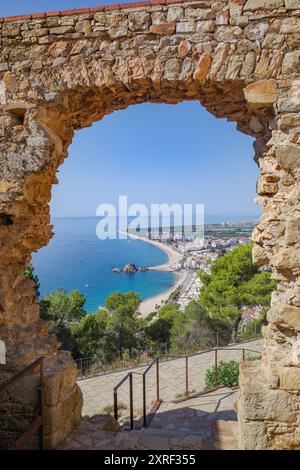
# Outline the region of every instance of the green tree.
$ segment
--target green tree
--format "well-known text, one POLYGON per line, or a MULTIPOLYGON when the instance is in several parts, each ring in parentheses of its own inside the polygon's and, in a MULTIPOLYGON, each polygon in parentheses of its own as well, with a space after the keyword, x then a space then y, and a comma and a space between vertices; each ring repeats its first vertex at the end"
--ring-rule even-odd
POLYGON ((205 307, 198 301, 195 300, 188 303, 183 313, 174 320, 170 334, 171 349, 174 353, 197 349, 201 349, 215 345, 215 331, 226 328, 224 320, 211 318, 205 307))
POLYGON ((252 306, 257 305, 268 306, 270 303, 271 295, 272 291, 276 288, 276 282, 271 279, 271 272, 267 271, 263 271, 256 274, 248 281, 241 285, 240 290, 240 300, 242 304, 252 306))
POLYGON ((73 337, 75 344, 73 347, 73 354, 75 358, 80 357, 88 357, 99 356, 105 352, 104 348, 106 335, 106 330, 108 315, 105 310, 101 309, 96 313, 86 315, 80 319, 79 323, 75 323, 71 328, 73 337))
POLYGON ((151 342, 158 343, 162 343, 169 347, 170 341, 170 333, 172 328, 175 321, 180 318, 181 314, 179 310, 179 304, 173 301, 168 303, 159 309, 156 320, 155 318, 145 330, 146 336, 151 342))
POLYGON ((200 293, 200 301, 207 309, 211 317, 216 318, 221 318, 229 320, 236 332, 241 318, 241 308, 245 305, 269 305, 272 291, 276 288, 276 283, 271 280, 270 273, 266 271, 262 272, 252 263, 252 244, 246 245, 239 245, 235 248, 214 262, 211 267, 211 274, 198 273, 203 283, 200 293))
POLYGON ((25 270, 25 276, 34 282, 34 287, 35 295, 38 299, 40 297, 40 293, 39 288, 40 290, 40 284, 38 276, 35 273, 34 267, 31 263, 25 270))
POLYGON ((139 316, 138 311, 140 299, 137 293, 133 292, 129 292, 125 293, 115 292, 106 299, 105 305, 105 309, 108 313, 108 316, 106 328, 106 335, 105 348, 111 352, 119 352, 121 357, 126 349, 130 351, 139 345, 142 338, 145 325, 145 321, 139 316))
POLYGON ((87 314, 83 308, 85 301, 85 296, 77 290, 73 290, 67 294, 65 289, 59 289, 55 290, 49 294, 46 294, 44 298, 40 303, 41 318, 48 320, 52 327, 63 327, 72 321, 81 320, 79 319, 87 314))
POLYGON ((76 354, 77 348, 77 343, 72 331, 72 325, 71 323, 67 323, 62 326, 55 324, 50 325, 50 329, 51 333, 55 335, 57 340, 61 343, 61 348, 62 350, 71 351, 74 358, 78 357, 77 356, 76 354))

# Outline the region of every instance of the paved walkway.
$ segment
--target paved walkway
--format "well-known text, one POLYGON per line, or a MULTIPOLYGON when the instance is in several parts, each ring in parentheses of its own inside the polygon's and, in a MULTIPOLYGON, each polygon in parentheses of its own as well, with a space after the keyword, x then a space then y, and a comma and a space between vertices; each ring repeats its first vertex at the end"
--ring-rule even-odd
MULTIPOLYGON (((142 376, 140 374, 145 370, 145 366, 135 368, 78 380, 78 383, 83 393, 84 403, 82 414, 90 416, 103 413, 104 406, 113 406, 113 387, 130 371, 136 372, 133 376, 134 392, 134 413, 137 417, 141 414, 142 406, 142 376)), ((160 363, 160 397, 165 401, 170 401, 176 398, 177 393, 183 393, 185 389, 185 359, 174 359, 160 363)), ((189 358, 189 390, 194 390, 198 391, 203 390, 204 386, 206 370, 214 366, 214 352, 205 352, 207 353, 197 354, 189 358)), ((245 343, 232 345, 224 350, 218 352, 218 358, 225 361, 234 360, 238 361, 242 359, 242 352, 237 348, 248 348, 259 352, 261 348, 262 340, 256 340, 245 343)), ((156 372, 154 366, 147 375, 147 394, 146 399, 148 408, 156 398, 156 372)), ((118 401, 124 405, 128 411, 129 405, 128 380, 120 388, 118 394, 118 401)), ((255 353, 247 353, 247 355, 255 355, 255 353)))
POLYGON ((84 417, 69 436, 58 448, 64 450, 135 450, 139 449, 154 450, 233 450, 237 449, 236 435, 237 419, 233 409, 236 396, 236 392, 226 388, 222 388, 199 397, 178 404, 168 403, 163 403, 148 429, 118 432, 109 432, 101 430, 101 416, 97 425, 97 417, 89 419, 84 417))

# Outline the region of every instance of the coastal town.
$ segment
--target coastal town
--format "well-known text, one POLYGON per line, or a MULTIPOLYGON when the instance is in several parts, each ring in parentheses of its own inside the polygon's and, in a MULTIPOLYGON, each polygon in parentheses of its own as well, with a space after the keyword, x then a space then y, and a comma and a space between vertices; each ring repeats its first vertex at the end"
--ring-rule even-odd
MULTIPOLYGON (((192 230, 183 230, 175 227, 170 230, 153 228, 150 235, 149 230, 142 230, 138 232, 128 231, 128 235, 132 238, 140 239, 161 249, 168 255, 168 262, 159 266, 137 266, 133 263, 129 263, 123 268, 113 268, 113 272, 125 272, 133 275, 136 271, 159 270, 175 272, 176 280, 172 288, 158 295, 145 300, 141 303, 140 312, 144 317, 157 310, 168 301, 176 299, 182 312, 190 301, 198 299, 201 286, 201 281, 198 275, 198 270, 210 275, 210 267, 216 259, 240 244, 247 244, 251 242, 251 234, 257 222, 253 220, 239 222, 227 222, 216 224, 206 224, 204 230, 204 236, 201 240, 192 235, 192 230)), ((255 311, 248 311, 244 314, 250 318, 254 318, 260 313, 255 311)))

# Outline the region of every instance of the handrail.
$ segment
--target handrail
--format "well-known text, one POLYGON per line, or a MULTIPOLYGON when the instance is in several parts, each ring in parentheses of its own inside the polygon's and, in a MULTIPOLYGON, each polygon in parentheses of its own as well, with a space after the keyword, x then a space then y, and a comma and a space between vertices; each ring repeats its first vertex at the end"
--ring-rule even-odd
POLYGON ((133 427, 133 381, 132 377, 134 373, 130 372, 114 387, 113 391, 114 395, 114 417, 118 422, 118 395, 117 395, 119 387, 129 378, 129 386, 130 406, 130 428, 132 431, 133 427))
MULTIPOLYGON (((150 423, 161 402, 160 396, 159 373, 159 362, 163 359, 158 356, 147 366, 143 373, 139 373, 134 371, 129 372, 114 388, 114 417, 118 422, 118 403, 117 392, 120 386, 129 378, 130 408, 130 428, 133 429, 133 379, 132 381, 133 374, 142 376, 143 384, 143 426, 147 427, 150 423), (149 419, 147 420, 146 389, 146 375, 154 365, 156 363, 156 400, 153 405, 149 415, 149 419)), ((185 397, 179 401, 184 400, 196 395, 194 394, 190 395, 189 386, 189 358, 207 353, 213 352, 215 356, 214 365, 214 389, 218 387, 218 351, 224 350, 229 351, 242 351, 242 359, 245 360, 245 352, 247 351, 258 354, 262 354, 259 351, 248 348, 237 347, 233 346, 211 348, 186 355, 171 355, 163 356, 175 359, 185 359, 185 397)))
POLYGON ((146 373, 150 370, 157 360, 157 358, 155 358, 147 367, 143 373, 143 375, 148 374, 146 373))
POLYGON ((23 448, 24 446, 37 431, 40 430, 41 436, 41 449, 43 450, 45 447, 45 410, 44 367, 44 356, 41 356, 32 363, 19 372, 14 376, 6 382, 0 385, 0 399, 19 381, 28 374, 32 371, 39 366, 40 382, 39 388, 40 394, 40 412, 38 416, 36 416, 30 424, 26 431, 24 431, 15 444, 14 449, 19 450, 23 448))
POLYGON ((1 398, 3 394, 13 387, 14 384, 26 375, 43 361, 44 357, 40 357, 35 361, 28 366, 27 366, 10 379, 6 382, 0 385, 0 398, 1 398))
POLYGON ((134 425, 133 420, 133 375, 141 375, 143 383, 143 426, 147 427, 151 421, 153 415, 158 408, 161 402, 160 398, 159 383, 159 357, 157 357, 149 364, 143 373, 138 373, 133 371, 126 374, 114 388, 113 390, 114 404, 114 417, 118 422, 118 390, 129 378, 129 386, 130 408, 130 429, 133 429, 134 425), (156 410, 150 412, 150 418, 147 423, 146 400, 146 376, 149 371, 153 366, 156 363, 156 399, 155 403, 153 407, 156 410))
POLYGON ((122 379, 121 380, 114 388, 114 390, 116 390, 117 391, 120 386, 125 382, 131 373, 129 373, 122 379))
POLYGON ((143 379, 143 427, 147 427, 150 423, 154 414, 158 408, 161 402, 160 398, 159 379, 159 357, 157 357, 151 362, 145 370, 142 375, 143 379), (154 410, 150 411, 150 418, 147 423, 147 419, 146 392, 146 376, 149 371, 153 366, 155 363, 156 365, 156 400, 153 406, 153 409, 154 410))

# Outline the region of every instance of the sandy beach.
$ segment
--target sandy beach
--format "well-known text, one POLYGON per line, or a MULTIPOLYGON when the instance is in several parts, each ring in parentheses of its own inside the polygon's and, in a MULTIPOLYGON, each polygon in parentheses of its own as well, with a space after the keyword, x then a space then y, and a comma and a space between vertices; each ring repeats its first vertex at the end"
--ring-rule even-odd
MULTIPOLYGON (((142 237, 128 233, 128 237, 135 239, 140 240, 153 245, 165 252, 168 256, 168 261, 164 264, 151 267, 148 269, 155 270, 168 271, 171 272, 175 270, 171 268, 173 265, 182 260, 183 256, 184 255, 173 248, 171 246, 161 242, 154 240, 149 239, 145 237, 142 237)), ((124 232, 119 232, 122 233, 126 233, 124 232)))
POLYGON ((188 274, 184 272, 180 272, 175 274, 177 279, 171 288, 155 296, 149 298, 141 302, 139 310, 142 316, 145 317, 151 313, 155 311, 157 306, 162 306, 163 302, 167 301, 170 295, 186 281, 188 274))
MULTIPOLYGON (((141 302, 140 308, 139 310, 142 316, 145 317, 152 312, 154 312, 157 306, 161 306, 163 302, 167 301, 172 292, 173 292, 184 283, 187 277, 187 274, 183 272, 176 272, 176 280, 172 287, 161 293, 155 296, 149 298, 141 302)), ((128 233, 128 237, 135 239, 140 240, 153 245, 165 252, 168 256, 168 260, 165 264, 149 267, 150 270, 159 270, 163 271, 174 272, 173 265, 182 260, 183 254, 179 252, 170 246, 164 243, 135 235, 128 233)))

